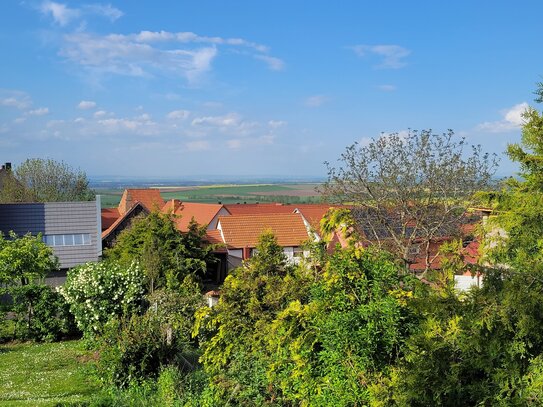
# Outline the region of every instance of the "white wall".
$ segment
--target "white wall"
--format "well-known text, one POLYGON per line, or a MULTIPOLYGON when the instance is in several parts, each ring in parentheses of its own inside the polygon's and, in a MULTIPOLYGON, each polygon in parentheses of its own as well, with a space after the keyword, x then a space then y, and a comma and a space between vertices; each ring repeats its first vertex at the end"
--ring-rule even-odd
POLYGON ((455 288, 459 291, 466 291, 472 287, 472 286, 481 287, 482 287, 483 280, 482 282, 482 276, 475 276, 467 275, 469 276, 461 275, 457 275, 453 278, 455 278, 455 288))

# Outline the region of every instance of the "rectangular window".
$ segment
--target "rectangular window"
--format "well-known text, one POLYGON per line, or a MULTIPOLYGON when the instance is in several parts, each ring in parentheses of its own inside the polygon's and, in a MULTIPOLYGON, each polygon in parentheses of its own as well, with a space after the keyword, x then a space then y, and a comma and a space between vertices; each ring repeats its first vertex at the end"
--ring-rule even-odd
POLYGON ((63 246, 64 244, 64 236, 62 235, 54 235, 54 246, 63 246))
POLYGON ((74 235, 74 245, 83 245, 83 235, 81 234, 78 234, 74 235))
POLYGON ((57 234, 55 235, 44 235, 44 240, 47 245, 52 247, 67 246, 72 246, 91 245, 91 239, 90 234, 57 234))
POLYGON ((67 246, 73 246, 74 244, 74 235, 70 234, 66 234, 65 236, 64 234, 64 245, 67 246))

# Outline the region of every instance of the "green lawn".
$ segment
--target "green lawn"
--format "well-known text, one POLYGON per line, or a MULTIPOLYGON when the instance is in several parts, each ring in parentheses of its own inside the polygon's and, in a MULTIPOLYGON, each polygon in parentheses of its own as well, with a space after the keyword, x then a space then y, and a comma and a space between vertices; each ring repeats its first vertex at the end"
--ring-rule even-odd
POLYGON ((28 343, 0 345, 0 406, 54 406, 60 403, 75 404, 87 400, 94 394, 99 391, 99 383, 88 374, 86 366, 92 354, 84 349, 81 341, 66 341, 57 343, 37 344, 28 343))

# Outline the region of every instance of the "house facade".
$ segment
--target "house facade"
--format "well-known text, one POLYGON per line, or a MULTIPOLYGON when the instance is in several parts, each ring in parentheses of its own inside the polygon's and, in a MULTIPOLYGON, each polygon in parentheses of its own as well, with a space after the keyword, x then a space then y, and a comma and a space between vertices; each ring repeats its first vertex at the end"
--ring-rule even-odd
POLYGON ((67 270, 81 264, 100 260, 102 253, 100 203, 100 198, 98 195, 96 201, 78 202, 23 203, 0 204, 0 230, 4 235, 12 231, 18 235, 24 235, 28 233, 35 235, 41 233, 45 243, 53 249, 54 254, 58 257, 61 270, 53 276, 49 276, 48 283, 55 285, 63 283, 67 270))

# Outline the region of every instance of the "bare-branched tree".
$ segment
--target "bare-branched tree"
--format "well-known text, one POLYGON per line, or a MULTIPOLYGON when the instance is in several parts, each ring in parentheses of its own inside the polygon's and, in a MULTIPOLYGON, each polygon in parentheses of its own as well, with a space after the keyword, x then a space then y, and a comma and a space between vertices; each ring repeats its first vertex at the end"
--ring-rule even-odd
POLYGON ((428 270, 432 262, 431 245, 446 237, 458 236, 474 193, 488 188, 497 167, 497 157, 481 151, 480 146, 471 146, 467 152, 465 140, 454 135, 452 130, 442 134, 433 134, 431 130, 411 131, 406 135, 398 133, 384 134, 365 145, 356 143, 348 147, 339 159, 340 164, 337 168, 327 163, 328 179, 323 188, 324 195, 330 202, 352 205, 351 213, 357 230, 367 240, 390 251, 403 261, 407 270, 414 259, 416 251, 420 251, 416 256, 425 258, 425 269, 428 270))

